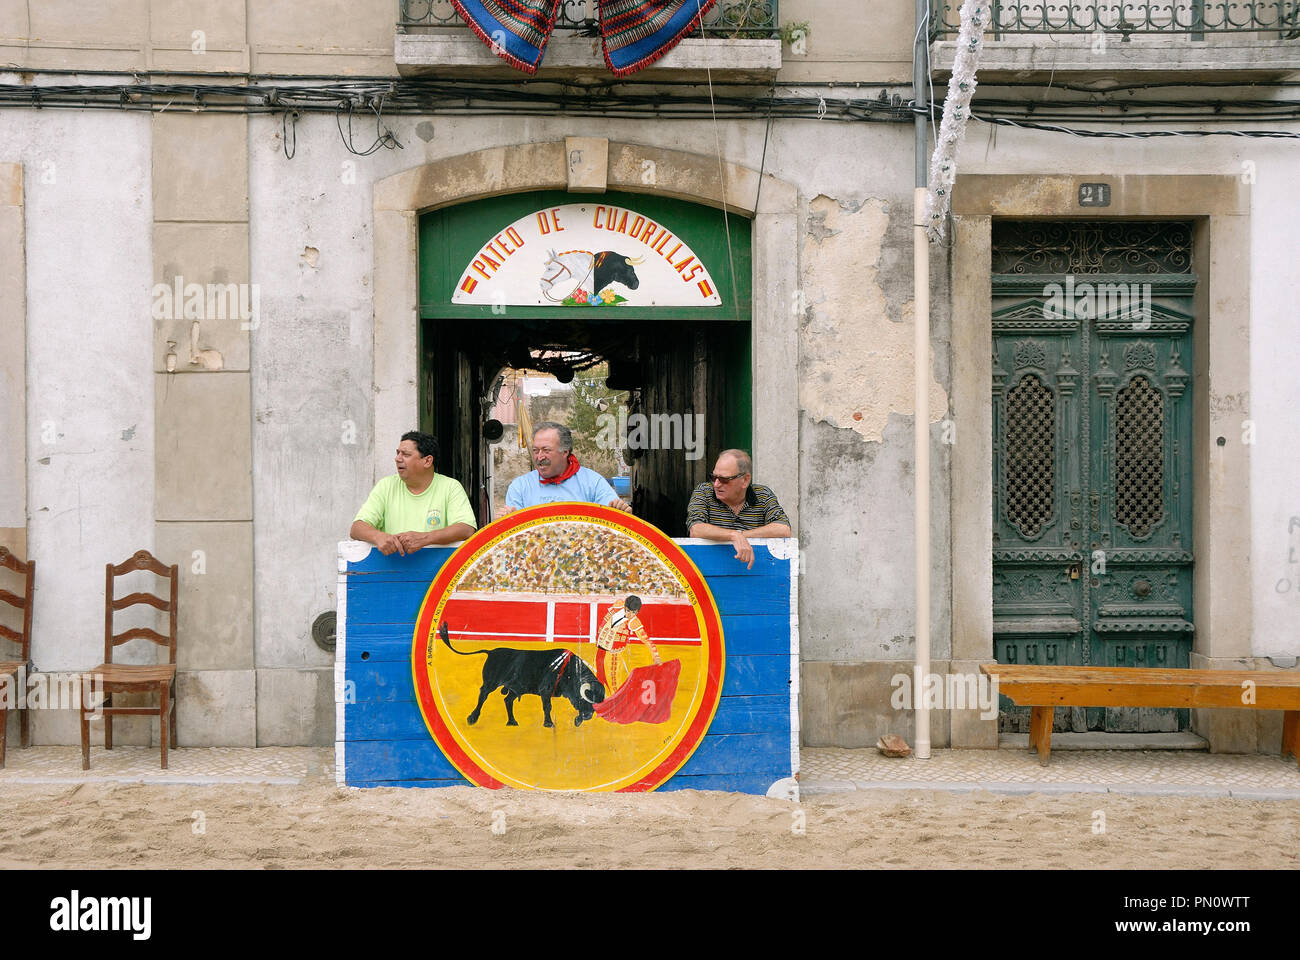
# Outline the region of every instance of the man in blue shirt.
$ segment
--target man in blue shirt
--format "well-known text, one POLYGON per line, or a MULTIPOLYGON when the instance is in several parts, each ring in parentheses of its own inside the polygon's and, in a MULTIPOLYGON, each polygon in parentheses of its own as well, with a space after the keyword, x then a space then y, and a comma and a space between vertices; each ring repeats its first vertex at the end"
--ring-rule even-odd
POLYGON ((595 471, 580 466, 572 451, 572 431, 560 424, 543 420, 534 427, 532 442, 532 456, 537 469, 514 479, 507 490, 504 515, 520 508, 555 502, 584 502, 602 504, 631 513, 631 506, 617 496, 605 478, 595 471))

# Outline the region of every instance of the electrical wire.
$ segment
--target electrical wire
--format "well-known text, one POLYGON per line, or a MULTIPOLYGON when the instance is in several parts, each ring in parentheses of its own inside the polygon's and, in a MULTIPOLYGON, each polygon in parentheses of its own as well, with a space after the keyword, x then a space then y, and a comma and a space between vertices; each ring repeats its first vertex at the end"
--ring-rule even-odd
MULTIPOLYGON (((292 77, 276 77, 274 83, 157 83, 142 81, 143 74, 102 71, 98 75, 128 77, 134 82, 120 84, 68 85, 0 83, 0 109, 96 109, 156 112, 165 110, 204 113, 281 116, 286 157, 296 152, 296 131, 288 128, 305 114, 331 113, 346 149, 359 156, 403 147, 384 122, 384 115, 548 117, 575 115, 625 119, 765 121, 764 150, 774 121, 823 119, 835 122, 911 123, 918 106, 880 84, 878 97, 836 96, 843 84, 823 96, 798 95, 797 88, 819 85, 774 83, 762 94, 726 89, 740 85, 714 84, 702 94, 698 84, 666 83, 645 85, 604 83, 587 87, 568 82, 452 82, 421 78, 316 78, 309 84, 292 77), (376 120, 376 140, 363 150, 352 141, 351 121, 357 105, 366 104, 376 120)), ((1136 95, 1143 90, 1233 87, 1242 91, 1285 92, 1300 82, 1276 81, 1237 84, 1225 81, 1204 81, 1195 83, 1153 82, 1106 89, 1056 83, 1050 100, 1012 99, 997 92, 1044 85, 1003 82, 985 85, 971 115, 985 122, 1083 136, 1094 134, 1076 125, 1197 124, 1233 127, 1220 130, 1135 130, 1116 135, 1131 138, 1177 136, 1231 136, 1294 139, 1299 135, 1287 130, 1242 129, 1257 123, 1294 123, 1300 120, 1300 99, 1194 97, 1184 100, 1136 95)), ((65 71, 36 71, 58 77, 65 71)))

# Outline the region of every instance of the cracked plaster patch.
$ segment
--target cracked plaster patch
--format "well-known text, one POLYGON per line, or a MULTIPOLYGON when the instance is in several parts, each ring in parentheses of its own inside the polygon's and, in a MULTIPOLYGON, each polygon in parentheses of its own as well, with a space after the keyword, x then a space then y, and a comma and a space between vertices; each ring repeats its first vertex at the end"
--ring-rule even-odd
MULTIPOLYGON (((822 194, 810 202, 807 231, 803 239, 801 288, 807 299, 800 331, 802 367, 799 403, 812 419, 853 430, 868 440, 880 441, 891 412, 910 417, 913 409, 913 336, 914 302, 909 299, 903 306, 901 323, 890 320, 878 268, 888 224, 885 201, 870 198, 853 210, 822 194)), ((934 378, 932 350, 930 394, 931 422, 945 418, 948 407, 946 392, 934 378)))

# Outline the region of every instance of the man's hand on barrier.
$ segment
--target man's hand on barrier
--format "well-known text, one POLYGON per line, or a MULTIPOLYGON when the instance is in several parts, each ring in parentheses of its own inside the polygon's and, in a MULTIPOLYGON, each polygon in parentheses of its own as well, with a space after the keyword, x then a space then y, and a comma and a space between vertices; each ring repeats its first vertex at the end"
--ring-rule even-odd
POLYGON ((411 554, 423 548, 429 541, 427 534, 413 531, 400 533, 395 536, 401 545, 403 554, 411 554))
POLYGON ((747 569, 752 569, 754 558, 753 550, 743 531, 735 531, 732 535, 732 543, 736 551, 735 558, 747 564, 747 569))
POLYGON ((632 506, 620 498, 616 497, 615 499, 609 502, 608 506, 626 512, 632 512, 632 506))
POLYGON ((398 553, 404 556, 408 552, 404 544, 401 539, 401 535, 392 535, 380 532, 375 544, 384 555, 391 555, 394 553, 398 553))

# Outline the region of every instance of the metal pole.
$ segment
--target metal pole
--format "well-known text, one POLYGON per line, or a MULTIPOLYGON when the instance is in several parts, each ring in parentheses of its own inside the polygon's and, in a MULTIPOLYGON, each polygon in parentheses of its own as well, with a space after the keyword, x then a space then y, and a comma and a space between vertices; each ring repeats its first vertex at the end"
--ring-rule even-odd
POLYGON ((926 93, 928 84, 929 0, 915 0, 917 30, 914 47, 915 154, 916 182, 914 193, 914 453, 915 625, 915 667, 913 691, 915 724, 914 755, 919 759, 930 758, 930 712, 922 694, 930 669, 930 531, 929 360, 929 244, 925 224, 928 153, 928 134, 924 109, 928 104, 926 93))

